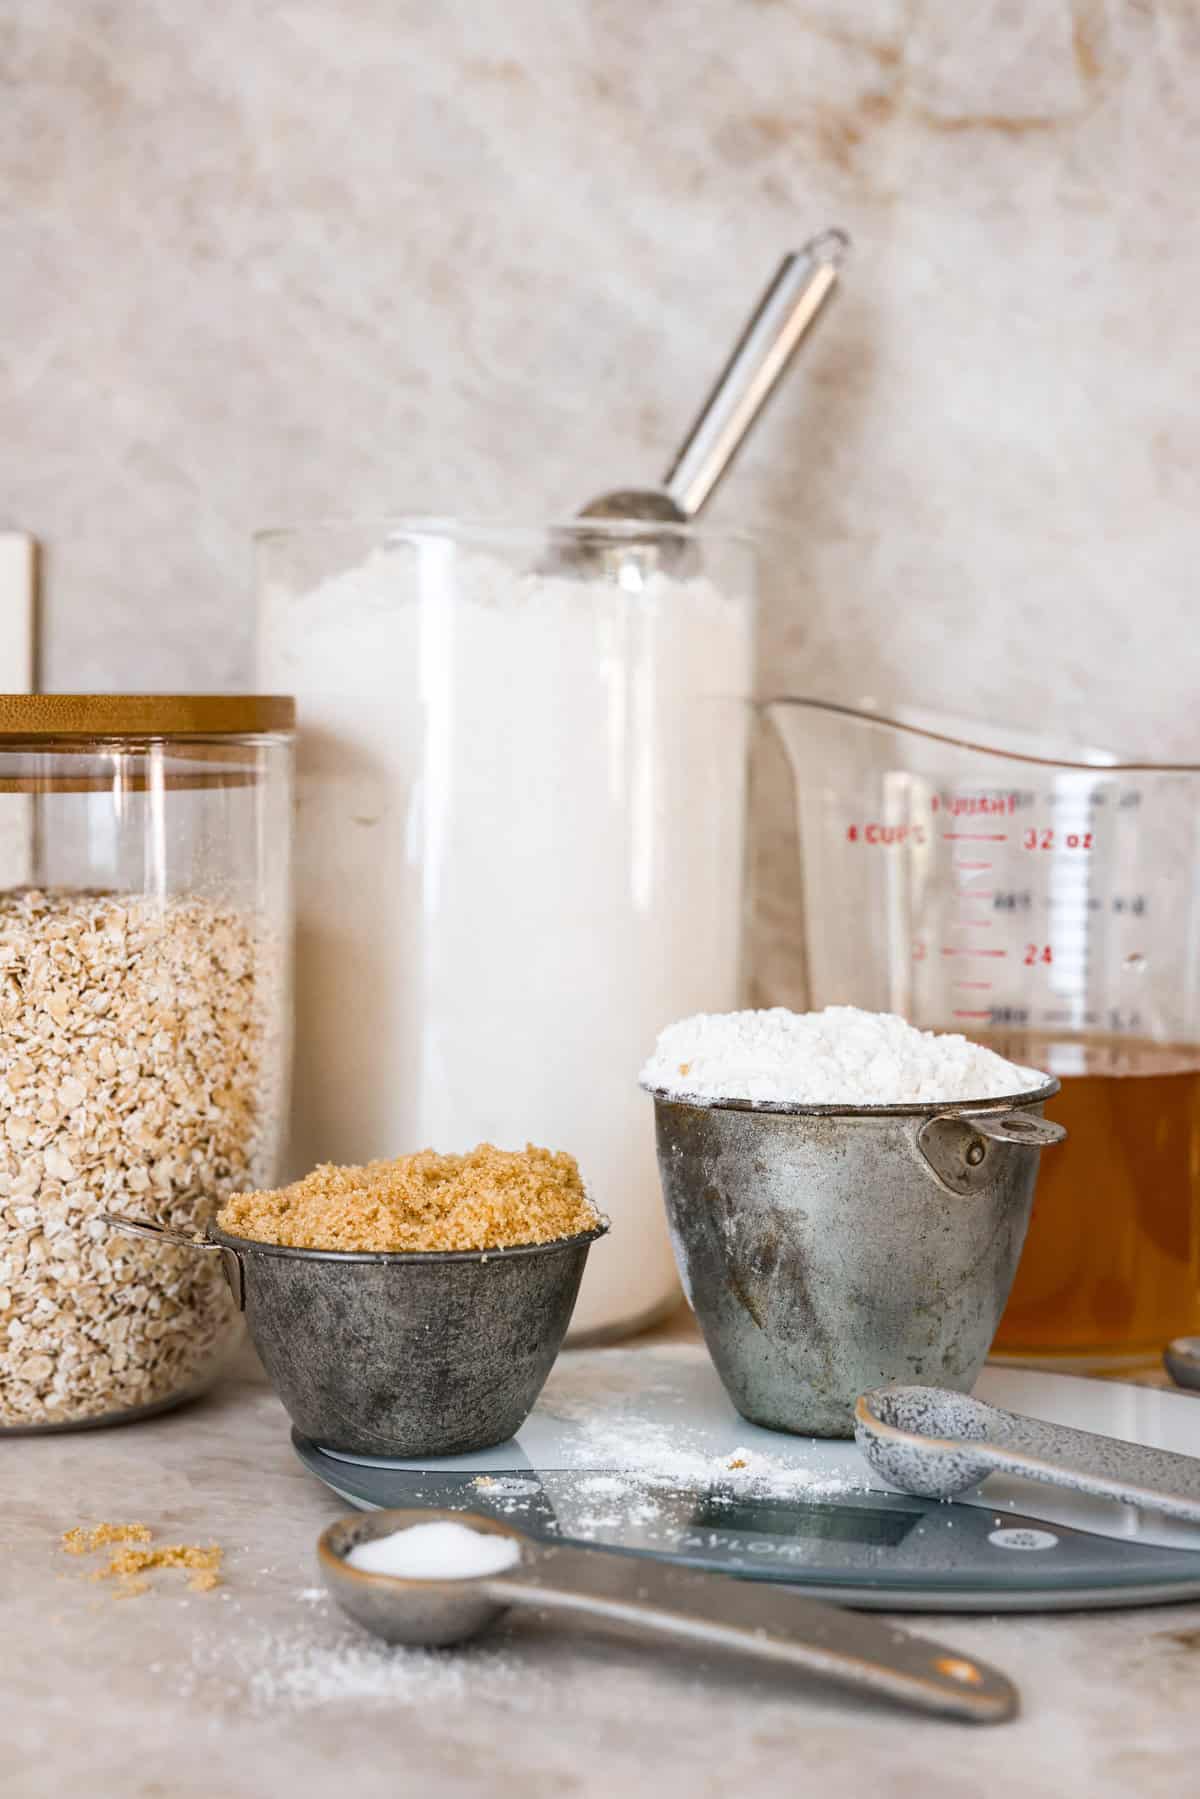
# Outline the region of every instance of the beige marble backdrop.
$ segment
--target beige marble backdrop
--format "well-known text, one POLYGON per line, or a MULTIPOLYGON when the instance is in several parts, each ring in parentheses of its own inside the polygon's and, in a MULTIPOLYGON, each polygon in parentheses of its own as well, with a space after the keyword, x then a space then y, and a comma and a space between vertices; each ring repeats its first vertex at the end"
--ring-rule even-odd
POLYGON ((597 488, 655 476, 777 254, 827 222, 848 226, 858 247, 840 304, 713 510, 717 520, 775 520, 763 677, 774 688, 940 703, 1175 754, 1197 753, 1196 472, 1200 459, 1200 240, 1200 9, 1190 0, 653 0, 300 0, 263 6, 248 0, 6 0, 0 11, 2 369, 0 520, 35 531, 47 543, 44 678, 49 687, 234 687, 250 677, 249 533, 262 523, 389 508, 531 514, 566 509, 597 488))

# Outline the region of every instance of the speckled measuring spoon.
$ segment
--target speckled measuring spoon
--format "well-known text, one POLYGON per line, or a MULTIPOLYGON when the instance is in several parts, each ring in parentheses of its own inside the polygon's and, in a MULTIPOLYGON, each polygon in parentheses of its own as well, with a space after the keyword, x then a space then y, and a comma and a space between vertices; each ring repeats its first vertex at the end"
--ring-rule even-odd
POLYGON ((1178 1519, 1200 1523, 1200 1459, 1025 1417, 952 1391, 916 1386, 895 1386, 864 1393, 855 1410, 855 1440, 874 1471, 896 1489, 925 1497, 950 1498, 974 1486, 991 1473, 1007 1473, 1087 1494, 1153 1509, 1178 1519))
POLYGON ((450 1645, 478 1634, 509 1608, 570 1614, 631 1632, 732 1653, 822 1679, 857 1693, 883 1697, 923 1712, 968 1722, 1001 1722, 1016 1714, 1018 1694, 1004 1675, 972 1657, 879 1620, 765 1584, 598 1549, 540 1544, 494 1519, 478 1513, 392 1509, 348 1516, 326 1529, 317 1545, 321 1575, 334 1600, 363 1627, 393 1644, 450 1645), (512 1538, 520 1546, 520 1562, 505 1572, 458 1579, 412 1579, 363 1571, 345 1560, 354 1545, 437 1519, 512 1538))

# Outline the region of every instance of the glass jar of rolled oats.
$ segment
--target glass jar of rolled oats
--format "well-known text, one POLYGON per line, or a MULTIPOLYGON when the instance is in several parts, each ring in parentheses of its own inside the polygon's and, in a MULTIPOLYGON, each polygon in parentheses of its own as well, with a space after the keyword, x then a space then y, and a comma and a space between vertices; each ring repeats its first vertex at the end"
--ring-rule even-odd
POLYGON ((115 1211, 192 1232, 200 1230, 230 1193, 273 1184, 289 1079, 293 703, 280 697, 0 695, 0 1430, 66 1428, 120 1421, 172 1405, 207 1386, 238 1339, 238 1317, 217 1260, 107 1231, 100 1214, 115 1211))

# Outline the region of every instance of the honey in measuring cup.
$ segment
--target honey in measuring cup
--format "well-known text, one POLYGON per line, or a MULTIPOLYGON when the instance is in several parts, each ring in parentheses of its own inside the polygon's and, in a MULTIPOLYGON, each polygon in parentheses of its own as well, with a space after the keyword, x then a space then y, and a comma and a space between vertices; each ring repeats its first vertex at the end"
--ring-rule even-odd
POLYGON ((851 1004, 897 1012, 925 1029, 957 1031, 984 1041, 1017 1064, 1046 1070, 1062 1083, 1046 1114, 1066 1126, 1068 1138, 1040 1163, 1028 1237, 994 1350, 1013 1359, 1112 1368, 1157 1360, 1170 1337, 1200 1332, 1200 865, 1200 765, 1151 762, 919 713, 880 714, 796 698, 766 709, 792 769, 802 887, 803 948, 810 1005, 851 1004))
POLYGON ((1022 1066, 1044 1069, 1061 1080, 1061 1091, 1047 1106, 1048 1115, 1067 1127, 1067 1141, 1041 1161, 1030 1227, 1012 1292, 992 1352, 1020 1360, 1066 1362, 1097 1369, 1157 1361, 1167 1339, 1200 1331, 1200 1046, 1170 1046, 1124 1036, 1091 1035, 1067 1039, 1032 1033, 983 1034, 983 1041, 1022 1066))

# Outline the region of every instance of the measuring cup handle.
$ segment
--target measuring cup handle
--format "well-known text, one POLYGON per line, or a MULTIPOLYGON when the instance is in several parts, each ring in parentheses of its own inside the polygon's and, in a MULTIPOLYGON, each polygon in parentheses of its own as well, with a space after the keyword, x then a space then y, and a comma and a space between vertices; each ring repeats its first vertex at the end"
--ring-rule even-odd
POLYGON ((146 1238, 156 1242, 211 1253, 219 1253, 218 1246, 204 1239, 189 1235, 179 1230, 113 1213, 101 1213, 101 1222, 124 1235, 146 1238))
POLYGON ((858 1693, 872 1693, 925 1712, 972 1722, 1000 1722, 1016 1714, 1017 1691, 1002 1673, 930 1639, 913 1636, 888 1623, 758 1582, 599 1551, 527 1544, 521 1569, 486 1581, 488 1595, 501 1604, 577 1614, 620 1627, 739 1654, 833 1682, 858 1693))
POLYGON ((975 1133, 991 1141, 1043 1148, 1061 1143, 1068 1136, 1065 1127, 1059 1123, 1033 1114, 1017 1110, 1003 1113, 959 1114, 975 1133))
POLYGON ((241 1256, 235 1251, 201 1237, 191 1236, 181 1231, 142 1220, 132 1219, 120 1214, 106 1213, 100 1214, 101 1222, 122 1234, 220 1257, 225 1275, 239 1310, 244 1310, 244 1276, 241 1256))
POLYGON ((916 1147, 927 1170, 941 1190, 956 1197, 971 1193, 991 1183, 996 1176, 989 1144, 1037 1150, 1061 1143, 1068 1135, 1063 1125, 1034 1113, 1016 1108, 1006 1111, 959 1112, 938 1114, 924 1121, 916 1131, 916 1147))

